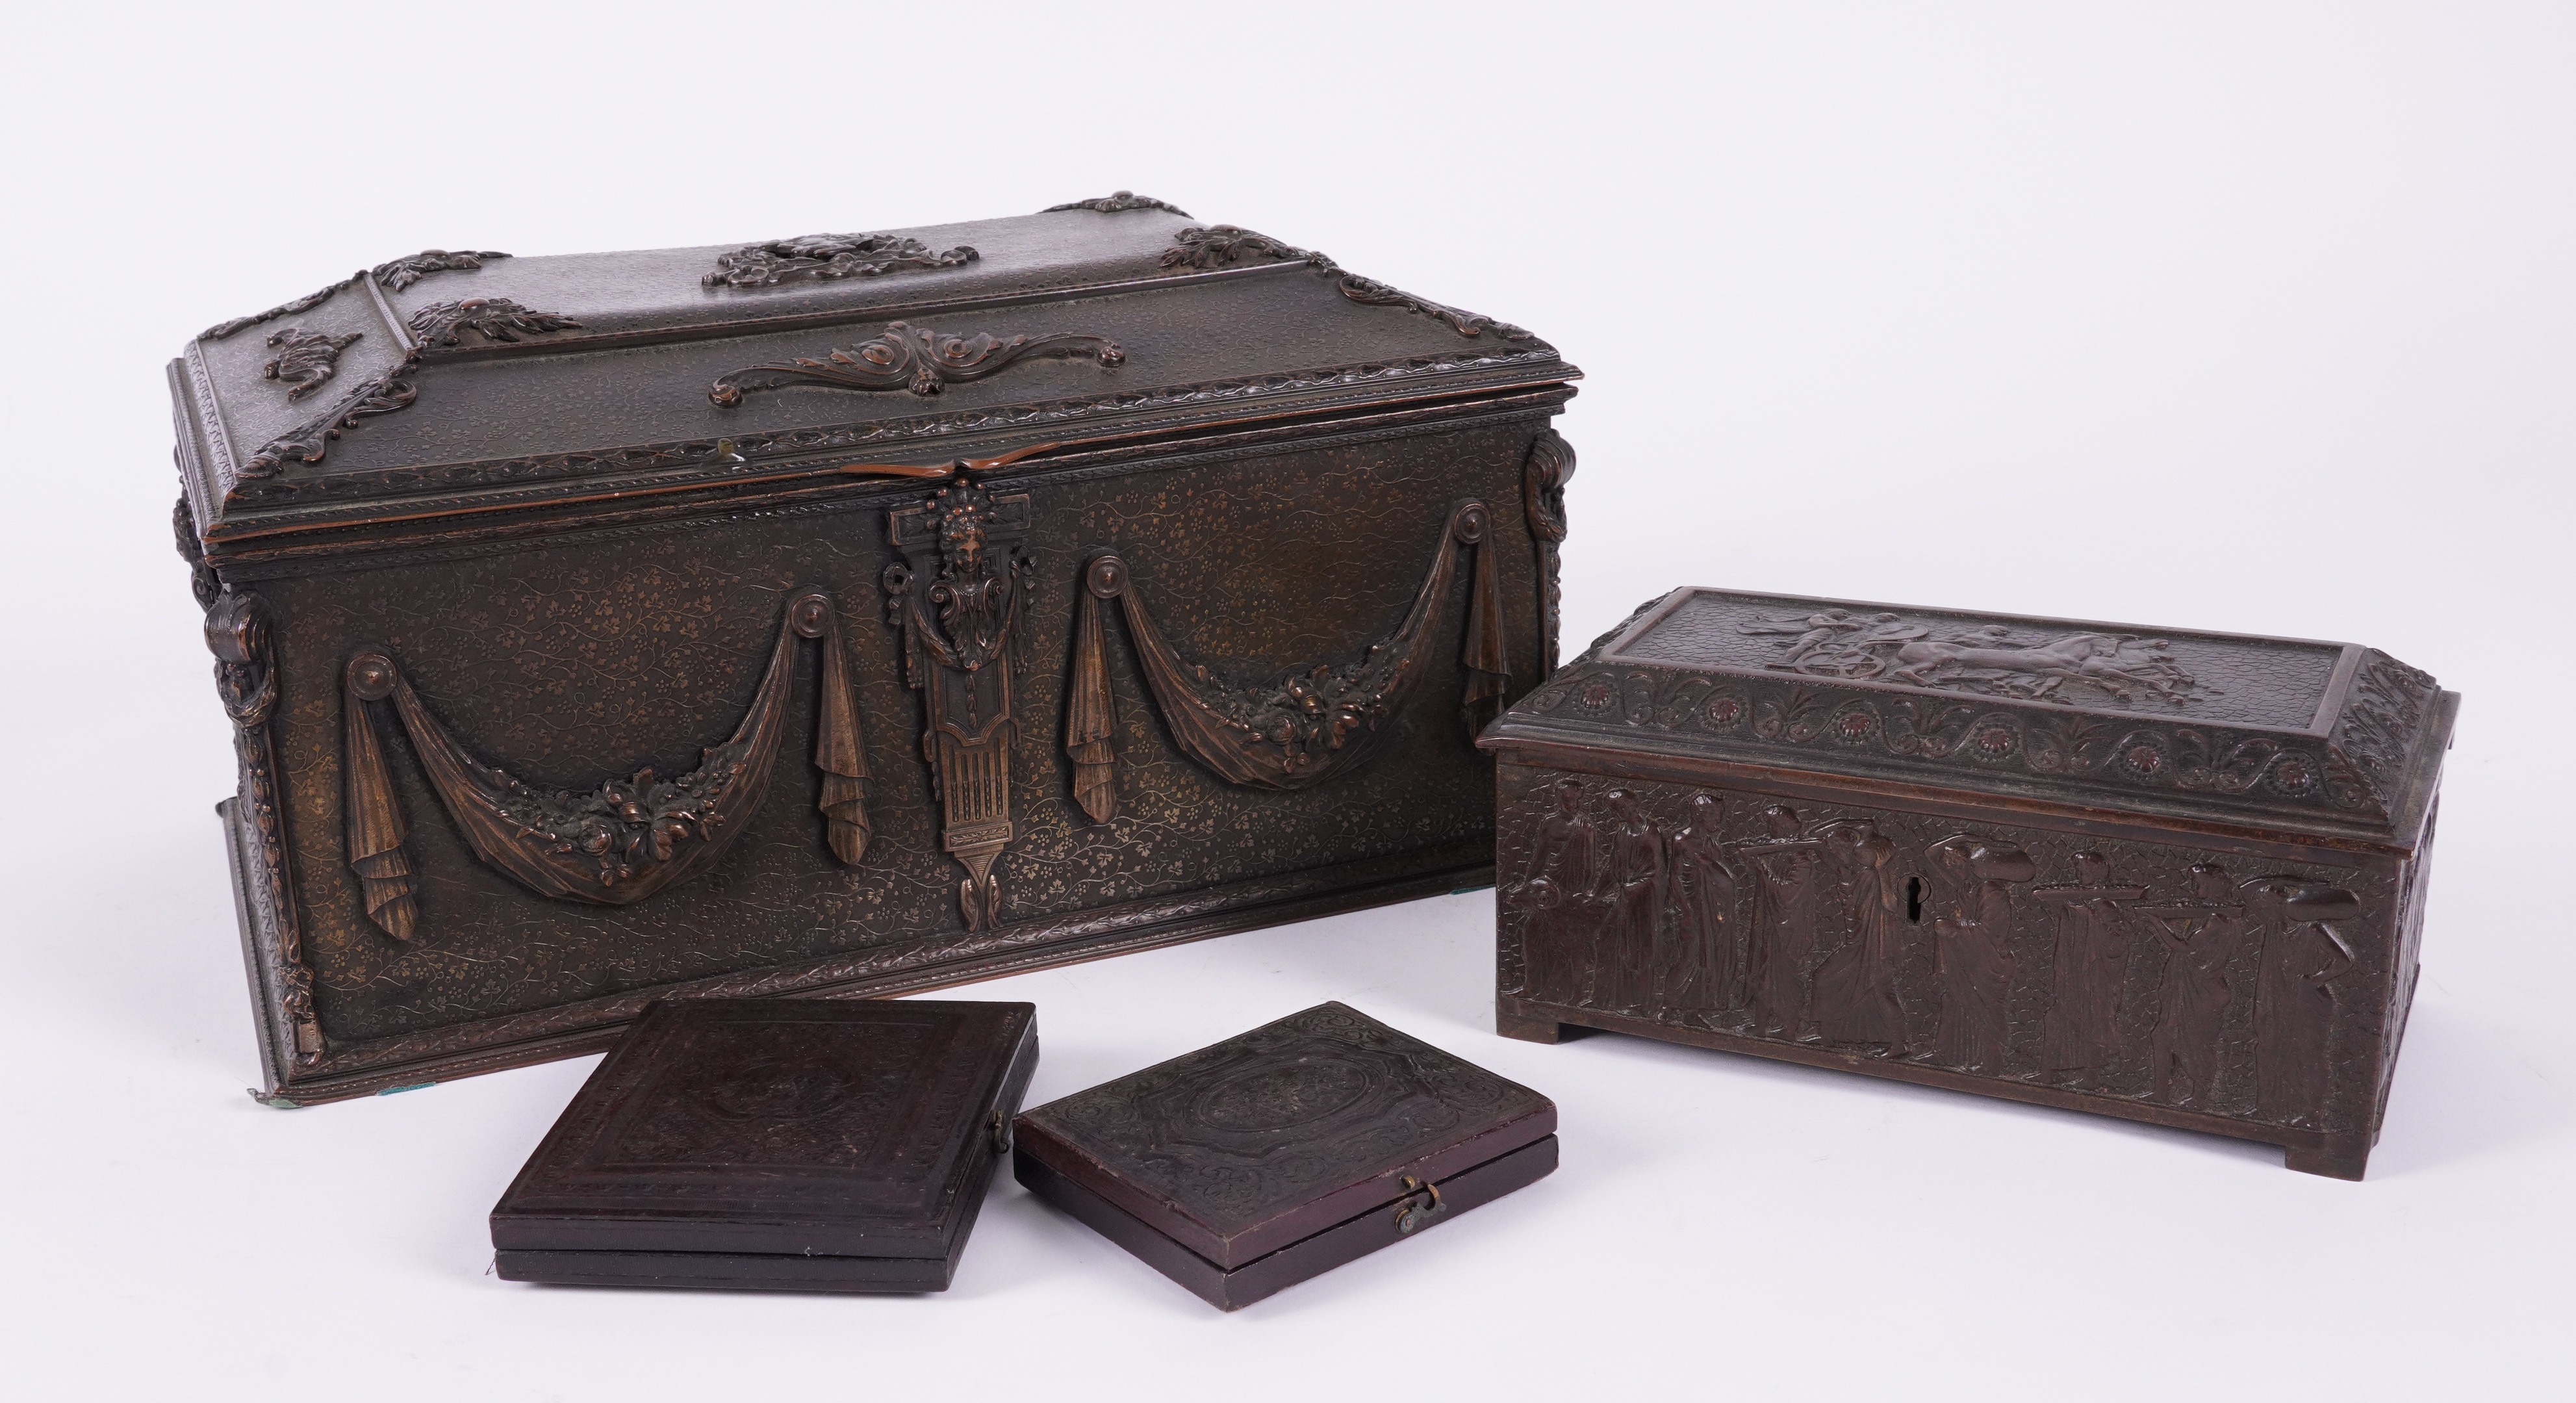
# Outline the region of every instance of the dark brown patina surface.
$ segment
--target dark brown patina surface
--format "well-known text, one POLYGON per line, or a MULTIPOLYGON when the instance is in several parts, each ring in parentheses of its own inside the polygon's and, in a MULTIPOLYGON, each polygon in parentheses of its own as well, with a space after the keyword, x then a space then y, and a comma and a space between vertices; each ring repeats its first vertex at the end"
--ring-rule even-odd
POLYGON ((1498 1016, 1506 1034, 1553 1042, 1566 1026, 1604 1028, 2279 1143, 2294 1167, 2357 1179, 2376 1138, 2414 984, 2441 761, 2458 699, 2421 672, 2365 647, 1683 589, 1649 605, 1515 706, 1481 741, 1500 757, 1498 1016))
POLYGON ((597 1048, 657 994, 888 994, 1487 881, 1492 782, 1471 731, 1548 670, 1568 448, 1547 428, 1577 372, 1527 331, 1394 292, 1305 249, 1221 235, 1153 201, 1107 199, 1034 216, 931 229, 572 259, 425 252, 210 332, 171 367, 186 495, 179 521, 243 754, 243 790, 226 808, 272 1101, 303 1104, 597 1048), (300 336, 348 339, 300 404, 279 393, 258 326, 292 317, 300 336))
POLYGON ((493 1209, 490 1226, 505 1278, 521 1280, 685 1280, 780 1289, 935 1289, 947 1283, 1007 1142, 1004 1129, 1038 1061, 1034 1007, 1029 1004, 949 1001, 843 1003, 716 999, 657 1003, 584 1085, 493 1209), (763 1280, 764 1259, 843 1260, 848 1270, 797 1281, 763 1280))
POLYGON ((1553 1134, 1556 1108, 1546 1097, 1434 1048, 1339 1003, 1328 1003, 1032 1110, 1017 1123, 1020 1150, 1153 1226, 1221 1268, 1235 1268, 1372 1208, 1407 1197, 1406 1179, 1432 1183, 1553 1134))
POLYGON ((1015 1173, 1022 1183, 1210 1302, 1230 1310, 1386 1246, 1543 1177, 1557 1165, 1553 1102, 1336 1002, 1322 1005, 1029 1111, 1015 1122, 1015 1173))

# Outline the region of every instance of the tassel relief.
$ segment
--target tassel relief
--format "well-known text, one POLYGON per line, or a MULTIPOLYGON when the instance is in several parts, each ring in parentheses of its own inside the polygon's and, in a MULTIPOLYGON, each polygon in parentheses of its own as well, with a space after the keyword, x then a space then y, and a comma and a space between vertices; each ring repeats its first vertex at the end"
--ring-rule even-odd
POLYGON ((1096 823, 1110 823, 1117 815, 1114 738, 1117 722, 1114 697, 1109 682, 1102 615, 1103 601, 1120 593, 1123 566, 1113 557, 1103 557, 1087 569, 1078 600, 1074 658, 1069 679, 1065 747, 1074 767, 1073 789, 1078 805, 1096 823))

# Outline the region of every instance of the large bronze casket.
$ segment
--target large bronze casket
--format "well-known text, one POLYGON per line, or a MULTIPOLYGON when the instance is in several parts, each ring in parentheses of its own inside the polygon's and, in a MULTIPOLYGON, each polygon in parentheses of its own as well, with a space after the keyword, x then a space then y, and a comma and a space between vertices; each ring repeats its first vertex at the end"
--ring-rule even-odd
POLYGON ((170 367, 185 495, 178 522, 241 754, 241 791, 224 806, 271 1102, 305 1104, 597 1049, 657 995, 886 995, 1488 882, 1493 789, 1474 731, 1554 665, 1554 565, 1572 453, 1548 427, 1578 372, 1529 332, 1358 276, 1321 254, 1123 193, 1013 219, 723 247, 565 257, 426 250, 204 333, 170 367))
POLYGON ((1500 758, 1498 1023, 1504 1034, 1553 1043, 1570 1027, 1607 1029, 2279 1144, 2292 1168, 2357 1180, 2376 1140, 2414 986, 2440 774, 2459 697, 2385 652, 2346 645, 1685 589, 1650 604, 1510 710, 1482 742, 1500 758))

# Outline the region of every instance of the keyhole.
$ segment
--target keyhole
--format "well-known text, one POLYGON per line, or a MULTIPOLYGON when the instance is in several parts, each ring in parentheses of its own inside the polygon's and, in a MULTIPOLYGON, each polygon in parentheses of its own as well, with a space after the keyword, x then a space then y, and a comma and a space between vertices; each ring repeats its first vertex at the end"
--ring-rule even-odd
POLYGON ((1906 898, 1907 906, 1907 918, 1910 923, 1920 923, 1922 916, 1922 879, 1918 876, 1909 879, 1906 898))

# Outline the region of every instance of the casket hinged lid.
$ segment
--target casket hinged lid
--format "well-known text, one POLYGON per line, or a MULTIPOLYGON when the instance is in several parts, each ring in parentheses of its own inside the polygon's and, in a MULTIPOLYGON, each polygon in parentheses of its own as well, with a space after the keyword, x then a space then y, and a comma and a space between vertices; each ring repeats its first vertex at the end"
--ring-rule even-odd
POLYGON ((1943 610, 1685 587, 1649 604, 1505 713, 1479 743, 1511 762, 1621 774, 1771 785, 1787 777, 1917 797, 2157 818, 2164 822, 2367 847, 2411 849, 2420 839, 2459 699, 2423 672, 2362 645, 1943 610))
POLYGON ((932 466, 1073 440, 1096 452, 1252 422, 1561 385, 1579 373, 1527 330, 1412 295, 1344 268, 1324 254, 1124 193, 1015 218, 684 249, 546 257, 432 249, 365 270, 277 307, 210 327, 170 367, 183 472, 196 529, 218 563, 255 541, 322 540, 390 524, 622 507, 669 493, 777 493, 859 461, 932 466))

